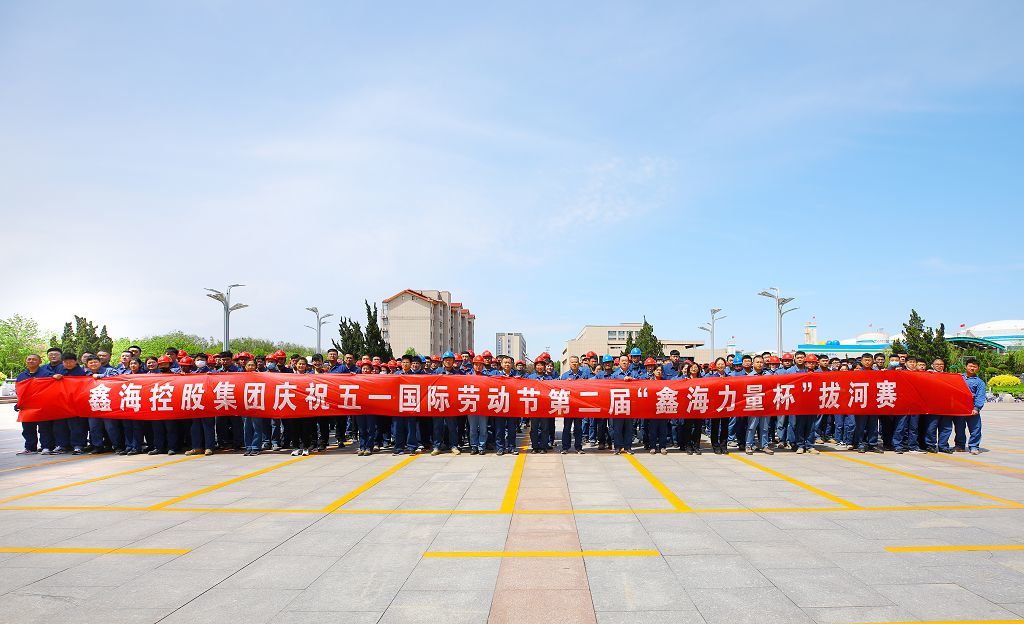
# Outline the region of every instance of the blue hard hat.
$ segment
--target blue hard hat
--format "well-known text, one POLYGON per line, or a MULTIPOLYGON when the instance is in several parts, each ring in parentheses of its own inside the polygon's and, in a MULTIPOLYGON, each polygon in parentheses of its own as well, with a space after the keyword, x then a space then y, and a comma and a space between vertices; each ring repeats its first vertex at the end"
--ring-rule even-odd
POLYGON ((418 356, 421 362, 422 363, 426 363, 428 360, 427 356, 423 355, 419 355, 421 356, 418 356))
POLYGON ((642 356, 642 352, 641 351, 638 347, 635 347, 631 349, 630 354, 631 357, 636 356, 642 356))
POLYGON ((447 351, 443 353, 442 358, 443 359, 450 358, 454 359, 455 357, 454 353, 451 351, 447 351))
POLYGON ((614 362, 614 358, 610 355, 603 355, 601 359, 602 364, 605 363, 614 362))
POLYGON ((743 361, 743 357, 739 354, 734 355, 733 364, 735 366, 742 365, 743 361))

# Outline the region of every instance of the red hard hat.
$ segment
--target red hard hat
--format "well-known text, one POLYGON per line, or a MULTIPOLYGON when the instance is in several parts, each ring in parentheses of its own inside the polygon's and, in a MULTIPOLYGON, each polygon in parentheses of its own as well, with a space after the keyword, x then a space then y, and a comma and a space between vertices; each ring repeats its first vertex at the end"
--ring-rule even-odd
POLYGON ((276 354, 277 353, 272 353, 265 356, 265 360, 274 361, 278 360, 279 359, 276 354))
POLYGON ((441 358, 437 355, 432 355, 429 359, 433 362, 440 362, 441 360, 441 358))
POLYGON ((525 362, 522 360, 518 360, 517 362, 516 360, 516 365, 525 365, 525 362))
POLYGON ((473 357, 472 362, 474 364, 478 364, 476 363, 483 364, 484 360, 483 356, 477 356, 473 357))
MULTIPOLYGON (((194 361, 190 356, 184 355, 186 356, 179 356, 179 361, 178 359, 179 364, 189 366, 194 365, 194 361)), ((178 352, 181 353, 183 352, 178 352)))
POLYGON ((785 352, 781 357, 782 360, 793 360, 794 358, 793 354, 788 352, 785 352))
POLYGON ((177 357, 179 358, 188 357, 188 353, 187 352, 183 350, 179 350, 177 353, 177 357))
POLYGON ((656 360, 652 357, 648 357, 644 362, 645 367, 646 366, 656 366, 657 364, 656 360))
POLYGON ((252 359, 253 357, 251 353, 247 351, 244 351, 239 354, 239 358, 241 358, 252 359))
POLYGON ((273 354, 276 359, 286 359, 287 355, 284 351, 279 349, 279 350, 275 351, 273 354))
POLYGON ((592 351, 588 351, 586 354, 587 359, 588 358, 597 357, 597 355, 596 353, 592 351))
POLYGON ((486 350, 481 353, 482 357, 493 357, 493 354, 488 350, 486 350))
POLYGON ((163 355, 157 358, 158 365, 159 364, 170 364, 171 360, 169 356, 167 355, 163 355))
POLYGON ((813 354, 808 354, 805 359, 806 361, 817 362, 819 358, 818 357, 817 355, 812 353, 813 354))
POLYGON ((780 359, 778 356, 772 355, 769 359, 769 364, 778 364, 780 363, 780 359))
POLYGON ((393 368, 397 368, 398 366, 397 362, 395 360, 391 360, 387 363, 387 367, 393 369, 393 368))

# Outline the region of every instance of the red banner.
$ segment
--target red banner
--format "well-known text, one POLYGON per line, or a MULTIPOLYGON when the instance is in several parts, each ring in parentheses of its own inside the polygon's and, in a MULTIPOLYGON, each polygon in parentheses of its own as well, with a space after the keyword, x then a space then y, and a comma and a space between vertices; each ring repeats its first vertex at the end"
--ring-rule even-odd
POLYGON ((671 381, 604 379, 569 381, 542 381, 517 378, 468 375, 302 375, 277 373, 163 374, 130 375, 95 379, 90 377, 34 378, 17 383, 19 421, 29 422, 78 417, 154 420, 234 415, 277 418, 370 414, 388 416, 446 416, 481 415, 497 417, 698 418, 808 414, 860 414, 883 415, 916 414, 969 415, 974 403, 961 375, 885 370, 703 378, 671 381))

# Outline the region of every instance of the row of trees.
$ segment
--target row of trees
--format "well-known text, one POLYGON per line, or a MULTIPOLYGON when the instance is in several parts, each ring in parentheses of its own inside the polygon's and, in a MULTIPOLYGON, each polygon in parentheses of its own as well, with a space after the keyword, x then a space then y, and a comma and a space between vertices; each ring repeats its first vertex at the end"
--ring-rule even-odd
POLYGON ((339 340, 332 340, 333 346, 341 352, 355 354, 358 358, 361 354, 379 357, 385 361, 394 359, 392 348, 384 338, 378 320, 378 309, 376 303, 371 307, 368 301, 364 300, 366 315, 366 327, 364 331, 359 322, 347 317, 341 317, 339 324, 339 340))
POLYGON ((891 346, 892 352, 904 352, 923 359, 930 364, 936 358, 944 358, 951 372, 963 372, 963 362, 969 357, 977 358, 981 366, 981 376, 986 380, 994 376, 1002 374, 1020 375, 1024 370, 1024 351, 1009 351, 1003 354, 992 350, 982 350, 957 346, 945 340, 945 329, 942 323, 935 327, 926 326, 924 318, 912 308, 908 322, 903 324, 904 340, 895 340, 891 346))

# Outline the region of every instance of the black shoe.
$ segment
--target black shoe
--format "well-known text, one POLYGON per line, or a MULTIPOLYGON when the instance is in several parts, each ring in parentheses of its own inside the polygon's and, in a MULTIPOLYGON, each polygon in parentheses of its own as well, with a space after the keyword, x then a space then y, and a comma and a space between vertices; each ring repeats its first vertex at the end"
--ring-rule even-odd
POLYGON ((942 448, 938 449, 938 452, 946 454, 953 454, 953 451, 954 452, 952 448, 942 448))

